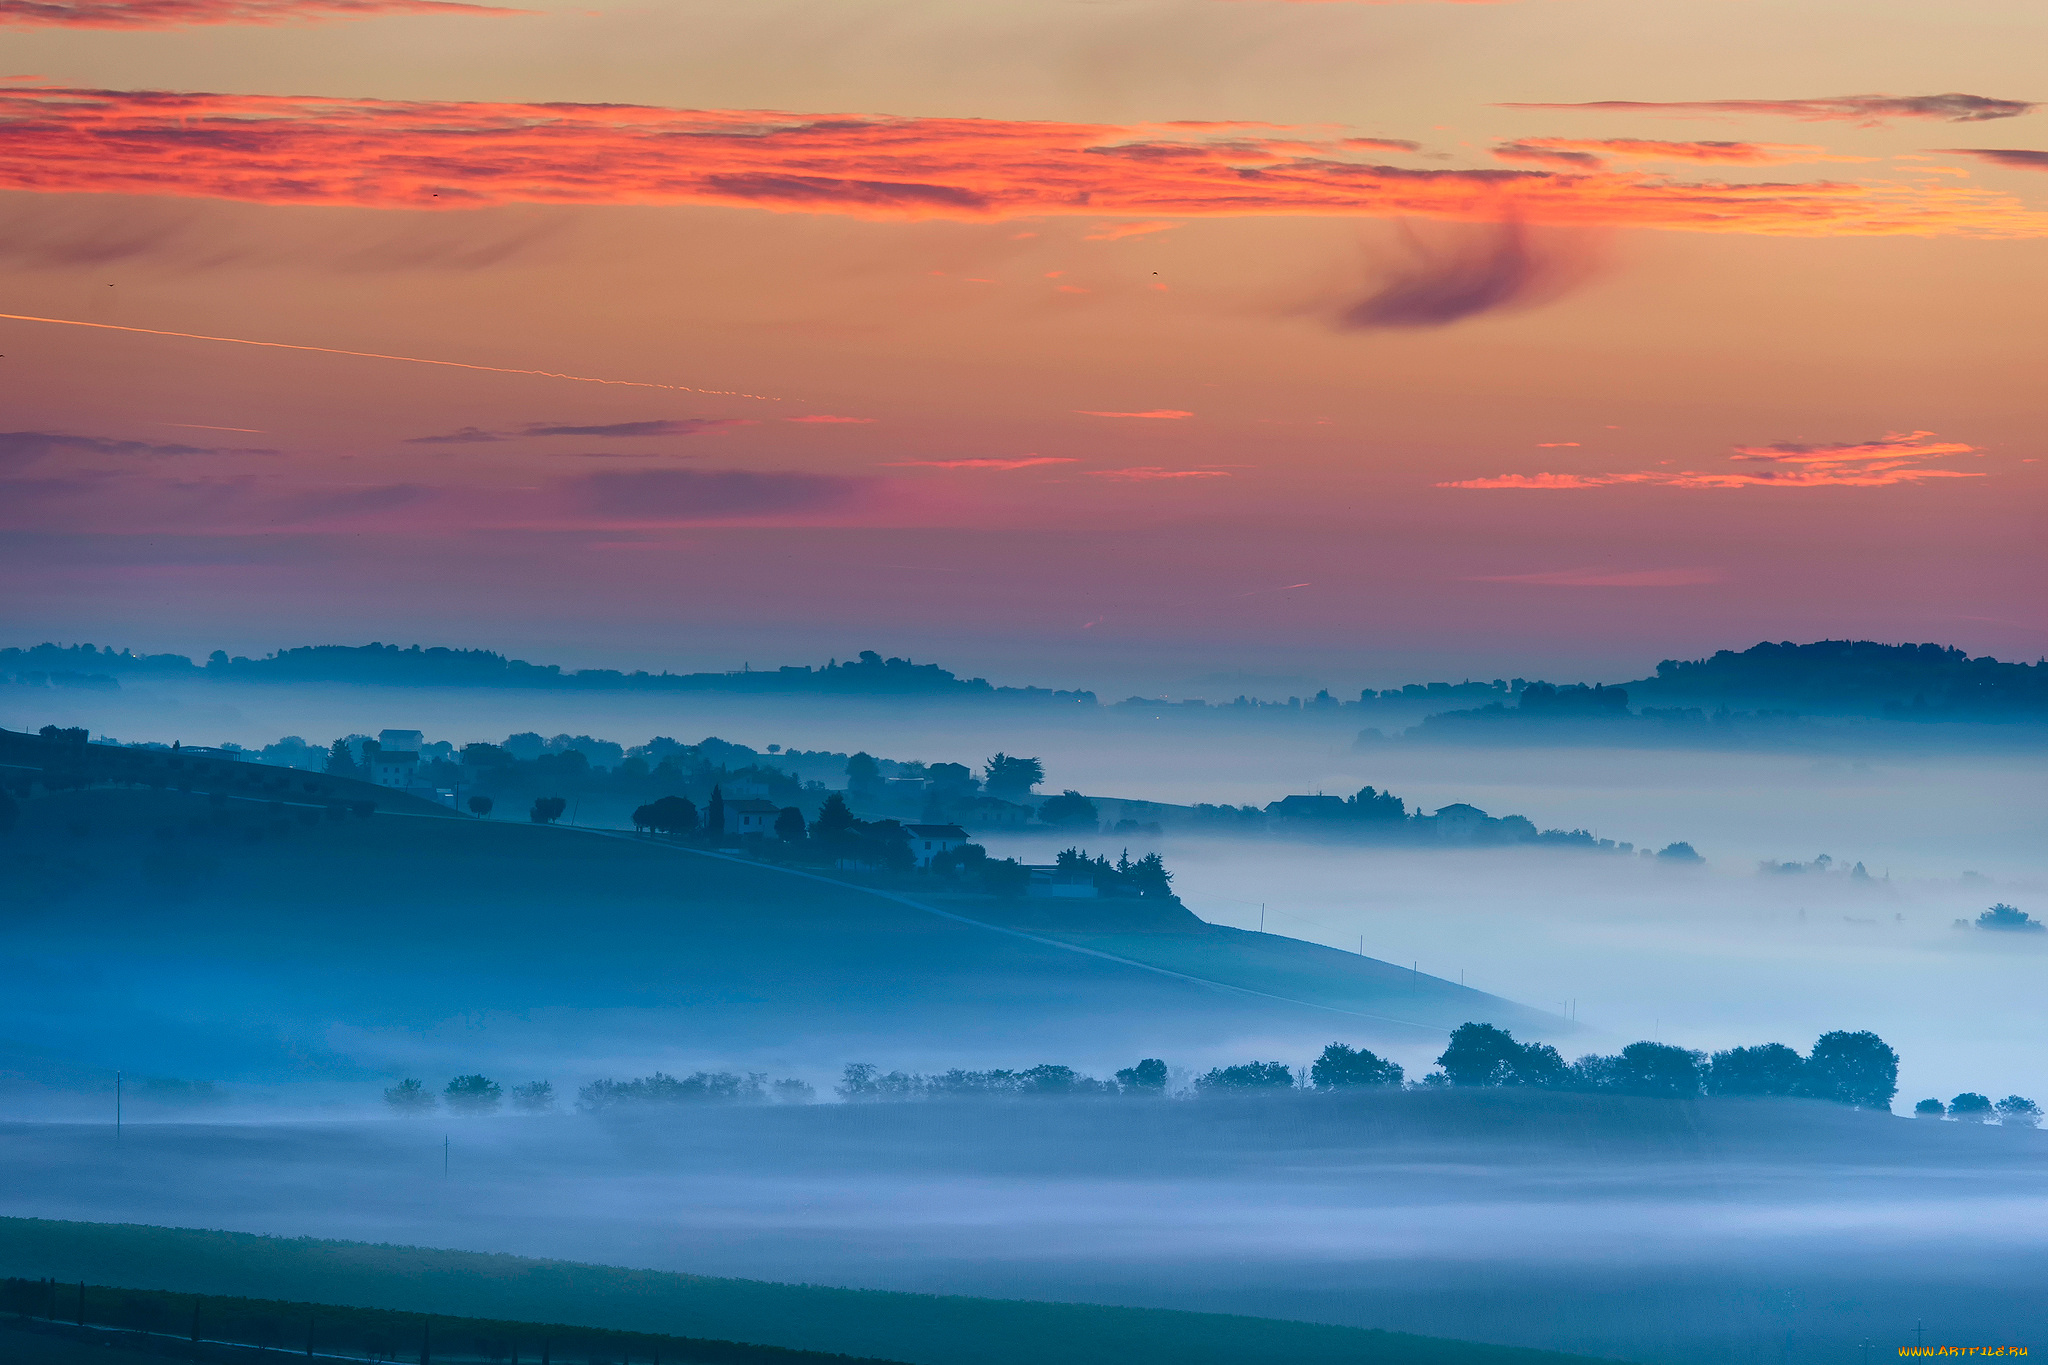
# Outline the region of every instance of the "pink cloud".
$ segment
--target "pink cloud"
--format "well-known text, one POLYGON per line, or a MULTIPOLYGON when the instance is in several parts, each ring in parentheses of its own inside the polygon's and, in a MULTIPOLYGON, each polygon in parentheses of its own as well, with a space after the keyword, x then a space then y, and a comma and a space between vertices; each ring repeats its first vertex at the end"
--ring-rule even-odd
POLYGON ((1475 489, 1579 489, 1631 484, 1691 489, 1754 487, 1882 487, 1917 483, 1932 479, 1985 477, 1985 471, 1938 467, 1929 462, 1953 456, 1982 453, 1975 447, 1959 442, 1934 440, 1932 431, 1891 433, 1880 439, 1848 443, 1788 443, 1734 447, 1730 462, 1762 462, 1786 467, 1773 469, 1650 471, 1584 474, 1561 473, 1511 474, 1439 483, 1437 487, 1475 489))
POLYGON ((822 414, 814 414, 783 419, 788 422, 800 424, 870 424, 879 420, 873 418, 822 414))
POLYGON ((1128 418, 1162 420, 1177 420, 1189 418, 1194 415, 1191 411, 1163 409, 1140 411, 1115 411, 1075 410, 1078 414, 1109 418, 1128 418))
POLYGON ((1144 481, 1223 478, 1232 477, 1228 471, 1205 469, 1176 470, 1159 467, 1133 467, 1120 469, 1089 471, 1091 476, 1122 481, 1144 481))
MULTIPOLYGON (((1062 215, 1422 217, 1454 221, 1623 226, 1786 235, 2048 235, 2048 215, 2008 194, 1957 183, 1689 183, 1653 173, 1580 169, 1419 169, 1381 164, 1337 139, 1279 138, 1245 124, 1095 124, 579 104, 533 104, 108 90, 0 85, 0 189, 217 198, 261 203, 445 209, 501 204, 719 205, 892 220, 993 220, 1062 215)), ((1946 96, 1856 105, 1860 110, 1964 119, 2011 116, 2030 105, 1946 96)))
POLYGON ((939 461, 903 461, 889 462, 883 467, 907 467, 955 470, 989 470, 1006 471, 1033 467, 1077 462, 1074 457, 1047 457, 1030 455, 1013 459, 995 458, 973 458, 939 461))

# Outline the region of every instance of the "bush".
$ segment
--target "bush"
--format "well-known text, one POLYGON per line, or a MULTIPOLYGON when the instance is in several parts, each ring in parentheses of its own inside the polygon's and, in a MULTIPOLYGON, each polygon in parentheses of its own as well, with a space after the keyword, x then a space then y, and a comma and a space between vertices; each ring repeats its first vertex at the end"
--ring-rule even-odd
POLYGON ((537 824, 550 824, 558 820, 566 810, 568 804, 564 798, 556 796, 538 797, 532 804, 529 814, 530 822, 537 824))
POLYGON ((1940 1119, 1946 1115, 1947 1109, 1943 1102, 1937 1098, 1928 1098, 1917 1102, 1914 1108, 1914 1117, 1940 1119))

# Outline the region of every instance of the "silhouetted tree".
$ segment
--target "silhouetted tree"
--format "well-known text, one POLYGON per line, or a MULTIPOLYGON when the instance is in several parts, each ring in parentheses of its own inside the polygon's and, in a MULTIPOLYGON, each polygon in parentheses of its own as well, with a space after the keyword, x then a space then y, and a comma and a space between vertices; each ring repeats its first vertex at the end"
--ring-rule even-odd
POLYGON ((500 746, 487 743, 471 743, 465 745, 460 752, 460 759, 464 765, 477 769, 486 769, 510 767, 518 761, 513 754, 500 746))
POLYGON ((812 837, 826 843, 833 843, 849 838, 857 821, 841 793, 833 792, 828 795, 823 803, 819 814, 811 829, 812 837))
POLYGON ((984 786, 988 794, 1005 800, 1020 801, 1028 797, 1032 788, 1044 780, 1043 766, 1037 758, 1012 757, 999 752, 988 760, 984 770, 984 786))
POLYGON ((532 804, 529 815, 530 821, 537 824, 548 824, 558 820, 568 807, 565 798, 554 796, 537 798, 532 804))
POLYGON ((1051 826, 1086 823, 1092 825, 1098 821, 1098 810, 1094 803, 1078 792, 1070 789, 1060 795, 1047 799, 1039 808, 1039 820, 1051 826))
POLYGON ((2048 932, 2048 924, 2031 919, 2028 913, 2008 904, 1997 903, 1977 916, 1976 925, 1979 929, 2001 931, 2034 932, 2048 932))
POLYGON ((1517 1085, 1541 1086, 1561 1083, 1569 1070, 1554 1048, 1541 1043, 1519 1044, 1510 1032, 1488 1024, 1467 1022, 1451 1033, 1450 1045, 1436 1061, 1450 1084, 1462 1086, 1517 1085))
POLYGON ((1994 1112, 1994 1105, 1988 1097, 1974 1092, 1965 1092, 1954 1097, 1949 1106, 1949 1115, 1957 1121, 1983 1124, 1990 1120, 1994 1112))
POLYGON ((725 804, 720 785, 714 784, 710 795, 705 818, 706 833, 715 840, 722 838, 725 832, 725 804))
POLYGON ((801 809, 791 805, 780 810, 775 822, 774 829, 778 838, 788 843, 799 843, 805 838, 806 824, 801 809))
POLYGON ((1865 1108, 1887 1110, 1897 1090, 1898 1057, 1873 1031, 1833 1031, 1818 1039, 1807 1060, 1804 1093, 1813 1097, 1865 1108))
POLYGON ((544 1080, 536 1080, 514 1087, 510 1093, 513 1106, 521 1111, 535 1113, 551 1111, 555 1104, 555 1095, 551 1082, 544 1080))
POLYGON ((857 752, 849 758, 846 767, 849 794, 866 798, 875 795, 881 786, 880 768, 877 760, 865 752, 857 752))
POLYGON ((1025 895, 1029 887, 1030 877, 1029 869, 1014 859, 984 859, 981 864, 980 876, 984 889, 999 898, 1012 899, 1025 895))
POLYGON ((1132 1067, 1118 1070, 1115 1074, 1115 1078, 1126 1094, 1142 1094, 1159 1095, 1164 1093, 1169 1077, 1167 1065, 1162 1059, 1150 1058, 1142 1060, 1132 1067))
POLYGON ((1369 821, 1398 821, 1406 818, 1405 803, 1389 792, 1380 792, 1368 784, 1346 803, 1351 808, 1350 812, 1354 818, 1369 821))
POLYGON ((479 818, 488 817, 494 806, 493 797, 477 795, 469 798, 467 804, 470 811, 479 818))
POLYGON ((2042 1112, 2039 1106, 2029 1099, 2016 1095, 2010 1095, 1996 1103, 1995 1107, 2002 1125, 2031 1128, 2038 1126, 2042 1118, 2042 1112))
POLYGON ((330 748, 324 771, 331 775, 343 777, 357 777, 359 770, 347 739, 341 738, 334 741, 330 748))
POLYGON ((1213 1068, 1194 1082, 1199 1090, 1210 1092, 1235 1091, 1268 1091, 1291 1088, 1296 1082, 1291 1068, 1283 1062, 1251 1062, 1228 1067, 1213 1068))
POLYGON ((1331 1042, 1310 1069, 1310 1081, 1318 1091, 1365 1086, 1399 1086, 1403 1080, 1403 1069, 1396 1063, 1383 1059, 1369 1050, 1352 1048, 1342 1043, 1331 1042))
POLYGON ((502 1090, 498 1084, 481 1074, 471 1074, 450 1079, 444 1091, 445 1100, 449 1108, 465 1114, 486 1114, 496 1112, 502 1099, 502 1090))
POLYGON ((1656 857, 1661 860, 1678 863, 1704 863, 1704 859, 1689 842, 1680 841, 1669 844, 1657 853, 1656 857))
POLYGON ((1127 853, 1120 862, 1119 869, 1128 884, 1141 897, 1161 899, 1172 898, 1171 884, 1172 875, 1165 867, 1159 853, 1147 853, 1135 862, 1129 862, 1127 853))
POLYGON ((397 1085, 383 1090, 384 1099, 388 1106, 401 1114, 409 1116, 423 1115, 432 1111, 437 1103, 437 1097, 416 1078, 406 1078, 397 1085))
POLYGON ((1739 1047, 1713 1053, 1706 1081, 1707 1093, 1714 1095, 1788 1096, 1800 1093, 1806 1063, 1796 1050, 1782 1044, 1770 1043, 1751 1047, 1739 1047))
POLYGON ((698 813, 694 803, 685 797, 669 795, 660 798, 635 812, 634 818, 637 826, 644 819, 646 828, 673 835, 686 835, 694 831, 698 823, 698 813))
POLYGON ((1917 1102, 1914 1108, 1914 1115, 1918 1118, 1926 1118, 1939 1119, 1946 1115, 1947 1109, 1943 1102, 1937 1098, 1928 1098, 1917 1102))
POLYGON ((1696 1098, 1701 1092, 1707 1060, 1705 1054, 1675 1046, 1639 1040, 1625 1047, 1606 1070, 1604 1088, 1619 1093, 1662 1098, 1696 1098))

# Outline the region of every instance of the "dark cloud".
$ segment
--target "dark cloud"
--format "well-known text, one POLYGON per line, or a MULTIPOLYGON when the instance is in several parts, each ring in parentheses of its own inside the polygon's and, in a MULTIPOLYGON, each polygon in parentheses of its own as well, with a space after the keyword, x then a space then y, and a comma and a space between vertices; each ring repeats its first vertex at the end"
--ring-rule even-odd
POLYGON ((672 436, 686 436, 733 426, 754 424, 746 419, 711 419, 693 418, 677 420, 654 420, 595 425, 528 424, 520 434, 537 437, 554 437, 565 436, 622 438, 672 436))
POLYGON ((831 510, 853 504, 867 487, 870 481, 792 472, 649 470, 593 473, 565 481, 561 488, 580 509, 600 516, 639 519, 711 520, 831 510))
POLYGON ((1997 165, 2013 168, 2048 171, 2048 151, 2006 148, 2001 149, 1985 148, 1953 148, 1940 150, 1947 154, 1971 156, 1997 165))
POLYGON ((1340 330, 1435 327, 1499 309, 1548 301, 1578 283, 1590 269, 1591 257, 1580 239, 1554 236, 1537 239, 1521 223, 1510 221, 1477 230, 1433 226, 1426 236, 1411 227, 1404 229, 1397 257, 1382 267, 1378 281, 1362 296, 1340 304, 1333 321, 1340 330))
POLYGON ((730 173, 705 176, 702 183, 711 193, 751 201, 802 204, 862 205, 877 208, 944 208, 982 210, 990 205, 987 195, 964 188, 935 184, 872 181, 827 177, 758 173, 730 173))
POLYGON ((1586 151, 1561 149, 1522 141, 1512 141, 1496 145, 1492 150, 1493 155, 1502 159, 1556 165, 1579 169, 1600 170, 1607 164, 1602 157, 1586 151))
POLYGON ((278 451, 266 448, 207 447, 173 443, 157 443, 36 431, 0 432, 0 466, 21 464, 62 452, 132 457, 165 457, 219 455, 276 455, 278 451))
POLYGON ((503 434, 472 426, 468 426, 445 434, 409 438, 406 443, 413 444, 464 444, 498 442, 510 439, 503 434))
POLYGON ((1712 113, 1774 115, 1810 121, 1844 121, 1873 125, 1901 118, 1957 122, 1977 122, 2022 116, 2039 107, 2038 103, 1957 93, 1917 96, 1859 95, 1786 100, 1644 101, 1604 101, 1573 103, 1509 103, 1498 107, 1525 109, 1614 111, 1656 113, 1712 113))

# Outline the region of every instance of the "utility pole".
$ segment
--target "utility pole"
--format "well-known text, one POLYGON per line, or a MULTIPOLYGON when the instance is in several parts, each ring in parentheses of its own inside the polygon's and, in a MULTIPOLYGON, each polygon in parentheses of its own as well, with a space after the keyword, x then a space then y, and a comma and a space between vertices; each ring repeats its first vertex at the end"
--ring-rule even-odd
POLYGON ((1261 909, 1259 932, 1263 933, 1264 929, 1266 914, 1266 903, 1261 903, 1260 911, 1261 909))
POLYGON ((444 1179, 449 1173, 449 1152, 450 1140, 448 1135, 444 1134, 444 1179))

